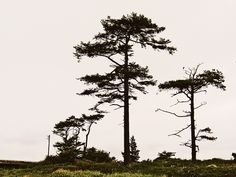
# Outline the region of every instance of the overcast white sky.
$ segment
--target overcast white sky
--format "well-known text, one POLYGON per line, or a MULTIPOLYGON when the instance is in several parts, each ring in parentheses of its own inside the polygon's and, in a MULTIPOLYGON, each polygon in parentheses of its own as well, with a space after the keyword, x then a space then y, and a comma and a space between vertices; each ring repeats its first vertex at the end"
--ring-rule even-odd
MULTIPOLYGON (((169 38, 178 51, 172 56, 164 52, 157 52, 136 48, 134 59, 142 65, 150 67, 150 73, 160 82, 184 77, 182 67, 193 67, 202 62, 202 69, 219 69, 225 75, 227 91, 223 92, 215 89, 209 89, 208 94, 197 97, 198 102, 207 101, 207 105, 198 111, 196 117, 197 127, 202 128, 210 126, 218 138, 216 142, 208 142, 200 143, 200 151, 197 158, 206 159, 215 157, 220 158, 231 159, 231 153, 236 151, 235 135, 236 115, 235 105, 236 87, 235 77, 236 71, 236 44, 236 22, 235 0, 180 0, 176 1, 166 0, 88 0, 84 1, 79 0, 0 0, 0 120, 1 124, 0 131, 0 159, 29 160, 37 161, 45 158, 47 151, 47 135, 51 134, 53 144, 58 138, 52 134, 53 126, 58 122, 72 115, 79 116, 83 113, 88 113, 87 109, 94 104, 94 98, 80 97, 75 94, 85 87, 75 79, 87 73, 104 72, 108 69, 102 61, 97 62, 93 60, 89 62, 84 61, 78 64, 73 54, 73 47, 81 41, 90 41, 95 34, 102 31, 100 20, 109 16, 116 18, 135 12, 143 14, 160 26, 165 26, 167 30, 159 36, 169 38)), ((169 109, 169 105, 175 103, 175 99, 170 98, 170 93, 159 92, 157 88, 148 88, 150 95, 140 95, 137 102, 132 103, 131 110, 131 135, 135 136, 140 153, 142 159, 155 159, 158 153, 164 150, 176 152, 176 156, 182 158, 190 158, 190 149, 178 145, 189 137, 189 131, 181 138, 171 137, 167 135, 187 125, 188 119, 180 119, 155 111, 157 107, 169 109)), ((121 124, 123 117, 122 111, 116 111, 109 114, 92 129, 89 145, 106 150, 119 159, 123 150, 123 128, 121 124)), ((182 107, 170 108, 179 112, 182 107)), ((51 153, 55 153, 55 149, 51 148, 51 153)))

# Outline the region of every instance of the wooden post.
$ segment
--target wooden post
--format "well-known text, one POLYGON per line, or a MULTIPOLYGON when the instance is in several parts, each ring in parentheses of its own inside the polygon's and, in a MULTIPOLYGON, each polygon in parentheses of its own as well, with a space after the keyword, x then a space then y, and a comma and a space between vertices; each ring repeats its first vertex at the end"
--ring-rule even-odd
POLYGON ((47 156, 49 157, 50 153, 50 135, 48 135, 48 152, 47 156))

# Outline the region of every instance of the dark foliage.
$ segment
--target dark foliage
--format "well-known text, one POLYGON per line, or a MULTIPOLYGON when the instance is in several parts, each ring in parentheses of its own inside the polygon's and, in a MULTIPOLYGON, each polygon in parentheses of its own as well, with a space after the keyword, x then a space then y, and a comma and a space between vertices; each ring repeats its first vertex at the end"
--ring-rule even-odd
POLYGON ((90 58, 99 57, 104 57, 112 62, 112 71, 103 75, 98 74, 81 77, 80 80, 88 84, 94 85, 94 87, 87 89, 80 93, 80 95, 94 95, 99 98, 98 102, 92 109, 97 111, 98 113, 107 112, 98 108, 101 105, 107 103, 112 106, 116 106, 118 108, 124 108, 124 158, 125 164, 128 164, 130 160, 129 143, 129 100, 131 99, 135 100, 138 98, 134 95, 136 90, 146 93, 145 88, 147 86, 152 86, 156 84, 151 75, 148 75, 148 68, 140 66, 134 62, 129 62, 134 53, 133 48, 135 44, 139 45, 143 48, 149 46, 156 50, 165 50, 172 54, 176 49, 173 47, 169 46, 170 40, 162 38, 157 39, 156 35, 165 30, 165 27, 160 27, 155 24, 149 19, 142 15, 138 15, 135 13, 130 14, 119 19, 113 19, 109 17, 106 19, 101 21, 104 32, 96 34, 93 42, 81 43, 75 47, 75 55, 79 62, 84 55, 90 58))
POLYGON ((99 150, 93 147, 92 148, 88 148, 85 154, 84 154, 82 159, 90 160, 91 161, 100 163, 103 162, 110 162, 116 159, 114 158, 116 157, 110 157, 110 153, 106 152, 103 150, 99 150))
POLYGON ((51 157, 54 158, 57 160, 55 161, 64 162, 72 162, 81 157, 84 152, 86 152, 86 150, 88 142, 88 137, 91 130, 91 126, 103 117, 103 115, 99 114, 90 115, 88 116, 84 114, 81 116, 83 117, 77 118, 74 116, 72 116, 68 118, 64 121, 60 121, 59 123, 55 124, 54 128, 53 133, 61 137, 62 141, 60 142, 56 142, 53 146, 57 148, 58 154, 56 157, 51 157), (81 142, 80 139, 80 134, 82 131, 86 132, 86 137, 85 142, 81 142), (83 153, 81 147, 84 146, 83 153))
POLYGON ((164 151, 160 153, 158 153, 158 157, 152 161, 154 161, 154 162, 158 160, 165 160, 172 159, 170 158, 175 156, 175 152, 170 152, 164 151))
POLYGON ((133 162, 138 162, 139 158, 140 158, 139 154, 140 150, 137 149, 137 145, 134 137, 133 135, 130 140, 130 161, 133 162))
POLYGON ((184 113, 183 115, 179 115, 173 112, 161 109, 157 109, 157 111, 161 111, 173 115, 177 117, 190 117, 190 124, 180 130, 179 129, 176 133, 170 134, 180 137, 180 133, 190 128, 191 130, 191 139, 186 142, 181 144, 192 149, 192 160, 195 161, 196 159, 196 152, 199 151, 199 147, 196 143, 196 141, 206 140, 210 140, 212 141, 216 140, 216 137, 210 136, 208 135, 212 134, 211 130, 209 127, 199 130, 196 134, 195 117, 195 110, 201 107, 207 103, 202 103, 196 106, 195 103, 195 95, 199 93, 205 92, 206 94, 208 86, 212 86, 220 89, 225 91, 226 87, 223 83, 225 82, 223 74, 219 71, 215 69, 210 70, 206 70, 199 74, 197 73, 200 66, 199 64, 196 68, 185 70, 186 78, 179 80, 173 80, 162 83, 158 86, 160 90, 177 90, 172 96, 182 95, 186 98, 183 100, 178 99, 176 105, 184 103, 189 103, 190 107, 189 111, 183 111, 184 113))
POLYGON ((234 159, 235 162, 236 160, 236 153, 232 153, 232 155, 234 159))

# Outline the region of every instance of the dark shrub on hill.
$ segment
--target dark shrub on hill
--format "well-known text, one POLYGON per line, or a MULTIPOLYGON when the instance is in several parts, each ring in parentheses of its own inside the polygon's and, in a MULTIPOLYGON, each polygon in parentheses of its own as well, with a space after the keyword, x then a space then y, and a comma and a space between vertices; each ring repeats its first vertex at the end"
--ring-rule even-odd
POLYGON ((77 159, 74 154, 75 153, 69 152, 65 152, 58 155, 52 156, 47 156, 43 162, 41 163, 49 164, 64 163, 71 162, 75 162, 77 159))
POLYGON ((232 153, 232 155, 234 159, 235 162, 236 160, 236 153, 232 153))
POLYGON ((175 156, 175 152, 170 152, 164 151, 160 153, 158 153, 158 157, 152 161, 162 160, 166 160, 171 159, 171 157, 175 156))
POLYGON ((116 157, 110 157, 110 153, 106 152, 102 150, 99 150, 93 147, 88 149, 87 150, 85 154, 84 152, 83 159, 90 160, 96 162, 110 162, 116 159, 114 158, 116 157))

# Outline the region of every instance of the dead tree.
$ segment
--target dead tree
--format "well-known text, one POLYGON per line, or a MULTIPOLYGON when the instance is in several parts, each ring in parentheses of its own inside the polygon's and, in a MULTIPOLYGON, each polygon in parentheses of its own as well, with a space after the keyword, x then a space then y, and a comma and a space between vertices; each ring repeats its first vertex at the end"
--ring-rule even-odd
POLYGON ((174 90, 178 91, 171 95, 173 97, 181 95, 184 95, 185 99, 181 100, 177 99, 177 103, 173 105, 176 105, 185 103, 189 103, 190 108, 189 111, 183 111, 184 113, 183 115, 179 115, 173 112, 158 108, 156 111, 161 111, 173 115, 177 117, 190 117, 190 124, 180 130, 176 131, 176 133, 171 134, 179 137, 182 132, 190 128, 191 130, 191 140, 181 144, 187 147, 190 147, 192 151, 192 160, 195 161, 196 159, 196 152, 199 151, 199 147, 196 143, 196 141, 207 140, 212 140, 210 141, 216 140, 216 138, 208 135, 212 133, 209 127, 201 129, 196 133, 195 119, 195 110, 201 107, 207 103, 202 103, 199 105, 195 106, 195 95, 201 93, 206 93, 208 86, 213 86, 222 90, 225 90, 226 86, 223 85, 224 79, 223 73, 215 69, 209 70, 204 70, 202 73, 198 74, 198 70, 200 66, 200 63, 197 67, 184 70, 187 77, 181 80, 174 80, 168 81, 163 83, 158 86, 160 91, 165 90, 174 90))

